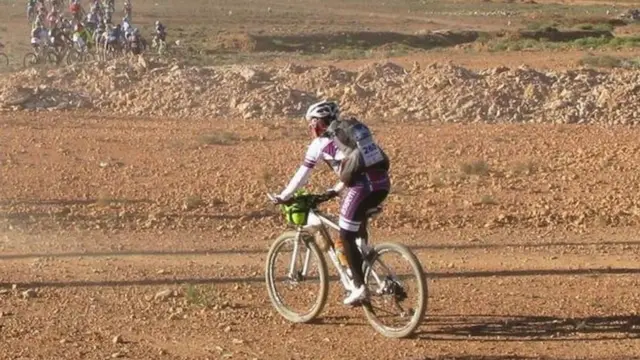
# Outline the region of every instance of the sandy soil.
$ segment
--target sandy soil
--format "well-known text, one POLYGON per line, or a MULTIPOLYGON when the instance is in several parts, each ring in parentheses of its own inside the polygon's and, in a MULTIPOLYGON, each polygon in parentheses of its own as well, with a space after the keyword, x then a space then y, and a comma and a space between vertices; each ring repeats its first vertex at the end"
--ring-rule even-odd
MULTIPOLYGON (((299 162, 306 143, 303 128, 289 128, 289 135, 255 122, 179 121, 168 119, 113 118, 74 114, 39 113, 2 117, 2 211, 0 260, 2 358, 208 358, 316 358, 321 351, 328 358, 403 358, 504 359, 517 358, 604 359, 629 358, 639 353, 638 298, 640 247, 635 235, 637 214, 623 214, 606 204, 635 200, 637 182, 633 164, 637 162, 637 129, 557 126, 479 125, 467 126, 373 125, 394 160, 394 191, 385 213, 373 226, 375 239, 401 241, 414 248, 429 275, 430 297, 427 319, 414 339, 393 342, 374 333, 360 311, 340 306, 341 292, 335 285, 319 324, 301 326, 286 323, 272 309, 265 291, 263 272, 266 249, 283 228, 282 217, 262 199, 265 190, 280 190, 299 162), (460 159, 488 159, 488 175, 460 175, 460 159), (239 142, 226 145, 201 145, 200 136, 223 131, 235 134, 239 142), (586 203, 598 213, 579 221, 569 215, 586 203), (538 165, 505 177, 516 163, 532 160, 538 165), (154 299, 156 292, 176 289, 177 296, 164 300, 154 299), (202 201, 194 210, 183 208, 195 196, 202 201), (404 130, 420 134, 411 142, 403 141, 404 130), (485 225, 503 214, 512 222, 485 225), (542 212, 518 217, 542 203, 542 212), (488 194, 495 198, 495 206, 481 199, 488 194), (450 174, 437 181, 430 174, 450 174)), ((331 182, 327 169, 319 168, 314 178, 318 189, 331 182)))
MULTIPOLYGON (((105 116, 84 112, 42 112, 2 112, 0 123, 0 359, 8 359, 458 359, 637 359, 640 353, 640 243, 637 236, 640 223, 638 128, 630 127, 543 125, 433 125, 372 121, 372 127, 392 159, 393 191, 386 204, 385 213, 371 224, 374 242, 399 241, 413 248, 428 274, 429 302, 426 319, 414 338, 400 341, 382 338, 369 327, 361 310, 342 307, 340 289, 333 283, 327 308, 317 323, 306 325, 287 324, 270 306, 264 282, 264 258, 273 239, 285 229, 283 218, 265 199, 265 191, 279 191, 300 164, 308 139, 301 123, 246 121, 231 119, 181 120, 162 118, 105 116)), ((448 28, 498 30, 507 26, 508 18, 443 13, 506 8, 522 12, 511 19, 513 26, 524 23, 537 4, 471 1, 463 2, 277 1, 196 1, 171 7, 143 0, 134 1, 134 19, 147 28, 160 17, 172 28, 207 44, 230 34, 272 34, 370 30, 408 32, 448 28), (425 14, 427 3, 442 14, 425 14)), ((580 51, 486 53, 453 48, 394 59, 401 64, 453 61, 472 68, 527 64, 539 68, 572 68, 585 53, 580 51)), ((0 3, 0 38, 15 61, 26 51, 28 29, 21 2, 0 3)), ((598 16, 615 4, 620 9, 633 2, 580 0, 551 6, 585 5, 598 16)), ((323 190, 334 181, 328 169, 319 166, 314 175, 312 189, 323 190)), ((357 67, 372 59, 329 61, 308 58, 309 63, 357 67)), ((338 204, 330 203, 326 210, 336 211, 338 204)))

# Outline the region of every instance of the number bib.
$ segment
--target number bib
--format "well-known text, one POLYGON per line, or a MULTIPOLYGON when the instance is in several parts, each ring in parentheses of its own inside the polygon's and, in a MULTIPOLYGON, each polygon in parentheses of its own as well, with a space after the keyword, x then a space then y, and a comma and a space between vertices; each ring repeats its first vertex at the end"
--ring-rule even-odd
POLYGON ((357 146, 359 150, 362 155, 364 162, 366 168, 377 163, 384 160, 382 153, 378 147, 373 140, 370 132, 365 126, 357 125, 353 130, 353 134, 356 141, 357 146))

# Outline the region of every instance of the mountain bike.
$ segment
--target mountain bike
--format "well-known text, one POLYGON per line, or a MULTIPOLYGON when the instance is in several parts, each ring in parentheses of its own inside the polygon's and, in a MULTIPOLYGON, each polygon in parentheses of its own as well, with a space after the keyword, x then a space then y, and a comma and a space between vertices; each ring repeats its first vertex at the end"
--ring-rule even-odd
POLYGON ((87 31, 88 35, 87 38, 88 40, 86 44, 79 34, 73 34, 72 41, 68 48, 68 51, 66 55, 66 61, 67 65, 71 65, 75 63, 82 63, 92 61, 95 59, 94 54, 90 50, 93 46, 91 41, 93 34, 87 31))
POLYGON ((76 46, 68 50, 70 51, 67 53, 66 60, 67 65, 71 65, 75 63, 80 63, 89 62, 94 60, 94 55, 89 51, 87 47, 80 49, 76 46))
POLYGON ((157 49, 157 52, 158 56, 163 56, 167 54, 167 44, 165 40, 159 39, 155 34, 152 40, 152 48, 157 49))
MULTIPOLYGON (((284 231, 273 243, 267 255, 265 275, 268 293, 272 304, 281 316, 294 323, 308 323, 314 320, 321 312, 326 303, 329 289, 329 278, 327 265, 323 252, 328 255, 338 274, 340 282, 346 292, 352 289, 353 285, 348 266, 341 261, 329 233, 329 229, 340 231, 336 221, 318 209, 318 205, 331 199, 332 195, 320 194, 295 195, 290 202, 295 205, 288 208, 296 210, 297 214, 287 214, 288 222, 296 227, 294 231, 284 231), (280 260, 284 263, 287 273, 283 276, 276 276, 276 266, 280 260), (295 308, 305 296, 310 296, 310 306, 301 309, 295 308), (284 299, 285 291, 293 294, 293 300, 289 302, 284 299), (291 255, 283 254, 287 247, 291 248, 291 255)), ((365 285, 369 293, 369 299, 360 304, 370 325, 383 336, 394 338, 404 338, 413 334, 423 319, 427 308, 428 290, 424 272, 419 260, 405 245, 389 242, 370 246, 368 241, 358 237, 356 243, 363 257, 363 269, 365 285), (397 312, 400 325, 388 325, 385 321, 391 319, 392 311, 397 312), (387 259, 387 255, 399 255, 400 262, 387 259), (409 302, 412 287, 415 291, 416 301, 409 302), (398 275, 392 268, 397 266, 406 274, 398 275), (391 310, 381 309, 381 305, 390 305, 391 310), (411 275, 414 279, 414 288, 409 282, 411 275)), ((363 226, 367 226, 368 220, 381 213, 383 208, 379 207, 369 210, 363 226)), ((274 201, 273 195, 267 194, 270 199, 274 201)))
POLYGON ((38 48, 33 52, 30 52, 25 55, 23 59, 23 64, 24 68, 36 65, 51 64, 57 64, 58 60, 57 56, 54 50, 47 46, 42 46, 38 48))

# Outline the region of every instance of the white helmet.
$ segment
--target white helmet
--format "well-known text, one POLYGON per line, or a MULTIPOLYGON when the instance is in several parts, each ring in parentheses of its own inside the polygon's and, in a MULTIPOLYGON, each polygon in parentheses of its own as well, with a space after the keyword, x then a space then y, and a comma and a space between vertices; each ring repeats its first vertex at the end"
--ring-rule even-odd
POLYGON ((315 118, 325 120, 329 120, 331 121, 337 119, 340 112, 339 106, 336 102, 330 101, 322 101, 311 105, 307 110, 305 116, 305 120, 310 121, 315 118))

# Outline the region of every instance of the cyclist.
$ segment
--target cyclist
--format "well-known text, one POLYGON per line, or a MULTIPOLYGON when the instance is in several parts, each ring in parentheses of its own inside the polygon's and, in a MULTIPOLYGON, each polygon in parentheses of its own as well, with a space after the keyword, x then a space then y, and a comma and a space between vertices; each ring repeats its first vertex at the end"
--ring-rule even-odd
POLYGON ((31 46, 37 54, 41 48, 46 47, 49 43, 48 33, 46 29, 38 22, 31 32, 31 46))
POLYGON ((114 12, 115 10, 115 0, 106 0, 104 6, 106 8, 111 9, 111 12, 114 12))
POLYGON ((61 54, 63 50, 67 45, 67 44, 71 42, 68 36, 61 27, 59 27, 56 22, 53 27, 50 29, 48 34, 51 44, 53 47, 57 54, 61 54))
POLYGON ((84 12, 80 4, 79 0, 73 0, 69 7, 69 10, 72 15, 73 19, 78 22, 80 22, 84 16, 84 12))
POLYGON ((58 12, 55 8, 52 8, 47 17, 47 19, 46 19, 50 28, 56 27, 60 19, 58 12))
POLYGON ((95 30, 101 22, 99 13, 95 10, 93 10, 86 14, 85 21, 86 26, 93 31, 95 31, 95 30))
POLYGON ((75 27, 73 36, 73 40, 80 50, 84 52, 87 48, 91 46, 91 40, 92 40, 90 35, 80 22, 74 26, 75 27))
POLYGON ((166 42, 166 29, 164 25, 158 20, 156 20, 155 25, 155 32, 156 30, 155 37, 158 42, 161 41, 166 42))
POLYGON ((31 15, 33 14, 35 18, 36 12, 36 0, 28 0, 27 7, 27 18, 29 22, 31 19, 31 15))
MULTIPOLYGON (((367 298, 368 293, 364 284, 364 275, 362 269, 362 257, 356 244, 356 238, 360 235, 366 242, 367 238, 366 228, 363 224, 366 216, 366 211, 379 205, 386 199, 390 188, 390 180, 388 174, 388 158, 376 144, 373 149, 384 161, 386 166, 368 167, 361 171, 355 172, 355 176, 346 183, 341 181, 328 191, 328 195, 336 196, 346 187, 346 195, 341 204, 339 223, 340 229, 340 241, 335 244, 338 251, 344 250, 353 280, 353 287, 350 293, 342 302, 346 305, 353 305, 367 298)), ((349 166, 348 161, 353 161, 352 154, 358 154, 344 146, 335 135, 336 124, 344 120, 338 120, 339 108, 335 102, 324 101, 311 105, 308 109, 305 116, 313 139, 306 153, 303 163, 283 191, 276 198, 275 202, 279 204, 285 203, 291 198, 295 191, 306 183, 311 171, 316 164, 318 160, 323 160, 331 166, 335 172, 342 176, 343 171, 349 166)))
POLYGON ((129 20, 127 21, 131 21, 132 17, 132 6, 130 1, 129 0, 125 0, 123 6, 123 11, 125 15, 125 17, 129 20))
POLYGON ((122 19, 121 26, 125 36, 125 38, 132 33, 133 29, 127 17, 125 17, 122 19))
POLYGON ((106 35, 106 40, 104 46, 104 51, 106 52, 109 46, 112 46, 115 51, 119 51, 121 48, 121 40, 123 36, 121 26, 122 25, 118 24, 112 28, 108 28, 106 31, 107 37, 106 35))
POLYGON ((106 32, 106 26, 103 22, 99 22, 94 31, 92 39, 92 43, 94 43, 98 49, 100 49, 102 44, 103 44, 103 40, 105 40, 103 34, 107 33, 106 32))
POLYGON ((52 8, 55 9, 61 10, 62 1, 60 0, 51 0, 50 3, 52 8))
POLYGON ((103 10, 100 1, 92 1, 92 2, 90 6, 90 12, 95 12, 100 15, 103 15, 103 10))
POLYGON ((44 6, 41 6, 37 11, 36 18, 34 22, 34 23, 37 27, 38 22, 40 24, 44 24, 46 20, 46 10, 44 6))

